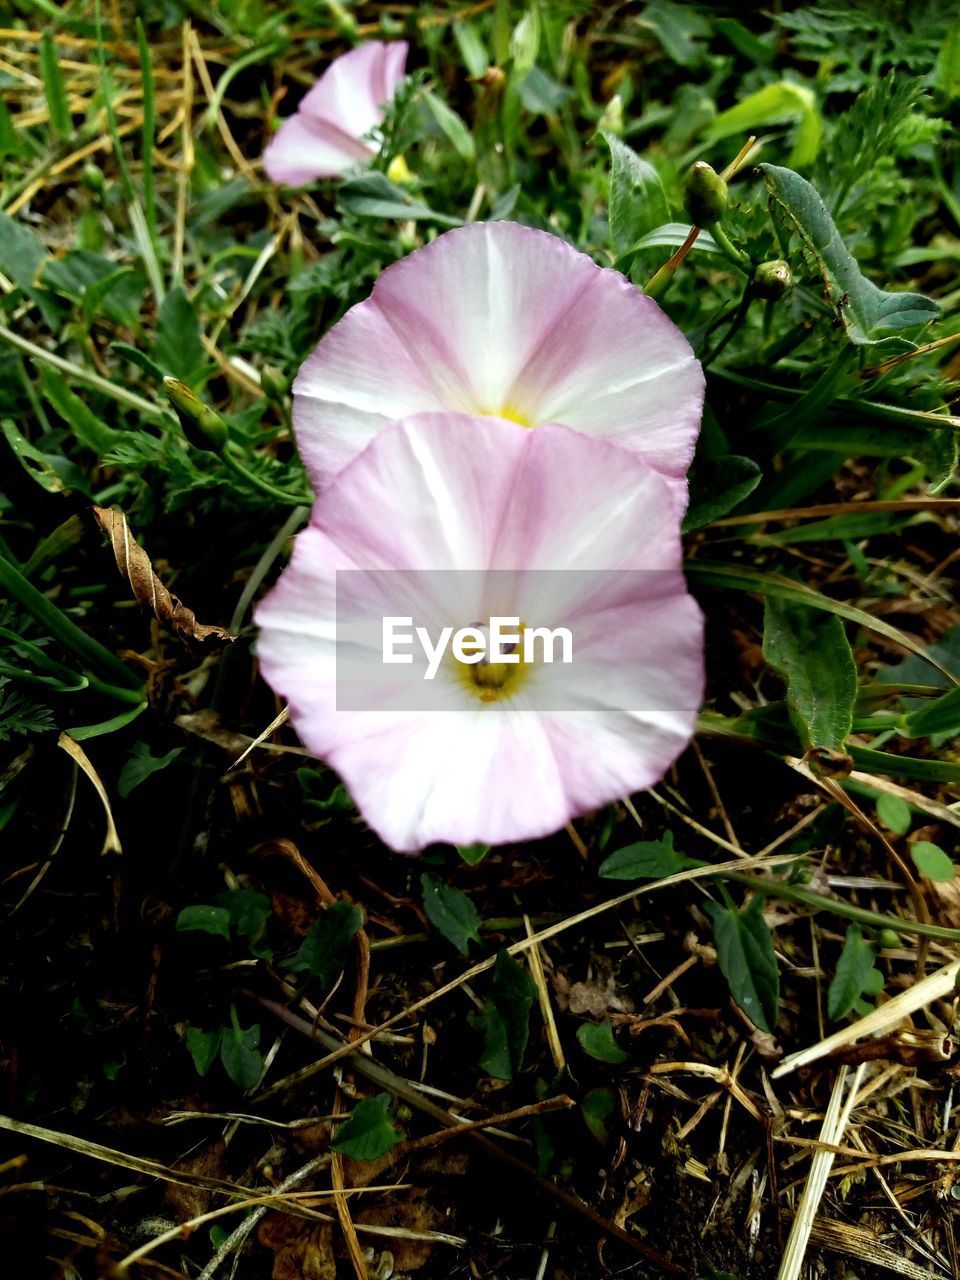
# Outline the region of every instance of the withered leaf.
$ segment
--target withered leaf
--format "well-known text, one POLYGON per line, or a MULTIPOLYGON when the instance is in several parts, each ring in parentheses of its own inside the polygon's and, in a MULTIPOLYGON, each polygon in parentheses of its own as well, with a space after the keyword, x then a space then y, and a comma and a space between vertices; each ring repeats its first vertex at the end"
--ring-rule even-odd
POLYGON ((154 570, 150 558, 132 535, 124 513, 117 509, 109 509, 93 506, 94 517, 100 528, 109 537, 118 568, 128 583, 137 602, 151 612, 181 638, 201 642, 213 637, 231 641, 235 638, 225 628, 199 623, 195 614, 164 586, 154 570))

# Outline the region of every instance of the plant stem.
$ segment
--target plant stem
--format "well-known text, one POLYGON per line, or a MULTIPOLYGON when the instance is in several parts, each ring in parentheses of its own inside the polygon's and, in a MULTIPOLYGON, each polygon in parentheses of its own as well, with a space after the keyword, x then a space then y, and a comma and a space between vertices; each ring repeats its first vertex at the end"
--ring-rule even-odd
POLYGON ((302 494, 292 494, 277 488, 268 481, 264 480, 247 469, 233 453, 228 445, 219 455, 228 467, 250 484, 275 500, 287 506, 300 507, 309 507, 309 499, 302 494))

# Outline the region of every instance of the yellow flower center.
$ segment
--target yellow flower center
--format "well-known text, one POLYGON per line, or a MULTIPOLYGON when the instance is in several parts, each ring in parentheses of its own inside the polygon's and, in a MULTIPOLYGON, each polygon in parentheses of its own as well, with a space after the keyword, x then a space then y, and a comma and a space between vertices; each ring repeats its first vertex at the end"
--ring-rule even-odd
MULTIPOLYGON (((506 700, 514 696, 528 676, 530 664, 525 662, 523 656, 523 646, 522 642, 514 647, 518 662, 493 662, 484 657, 479 662, 469 663, 461 661, 450 653, 455 673, 466 690, 482 702, 489 703, 506 700)), ((464 653, 481 652, 482 646, 464 645, 464 653)), ((488 627, 480 623, 473 623, 474 627, 489 634, 488 627)), ((522 622, 518 628, 521 638, 525 628, 522 622)))

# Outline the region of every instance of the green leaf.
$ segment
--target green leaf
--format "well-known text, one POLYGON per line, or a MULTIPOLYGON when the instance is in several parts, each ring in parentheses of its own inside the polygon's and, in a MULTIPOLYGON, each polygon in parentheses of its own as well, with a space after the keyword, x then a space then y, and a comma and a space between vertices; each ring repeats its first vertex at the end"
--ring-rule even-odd
POLYGON ((822 128, 814 94, 807 86, 784 80, 765 86, 715 118, 709 129, 708 140, 711 144, 729 137, 745 136, 762 128, 797 121, 799 126, 790 158, 791 165, 808 166, 816 159, 822 140, 822 128))
POLYGON ((72 124, 67 95, 59 62, 58 53, 49 33, 45 31, 40 42, 39 58, 40 68, 52 131, 62 138, 68 137, 72 130, 72 124))
POLYGON ((441 225, 450 227, 463 225, 462 219, 437 212, 421 202, 416 200, 400 187, 390 182, 386 175, 377 171, 370 171, 347 179, 340 186, 337 197, 338 206, 343 211, 366 217, 389 219, 433 221, 441 225))
POLYGON ((308 932, 295 956, 288 963, 288 967, 295 972, 306 971, 319 980, 324 989, 330 987, 343 968, 348 946, 362 925, 362 914, 355 905, 345 901, 338 901, 325 908, 308 932))
POLYGON ((494 967, 491 999, 487 1001, 479 1020, 484 1036, 484 1044, 479 1063, 492 1077, 510 1080, 520 1070, 529 1035, 528 1021, 530 1008, 536 998, 536 987, 524 971, 508 953, 502 950, 497 955, 494 967))
POLYGON ((40 266, 47 258, 47 253, 39 237, 22 223, 0 209, 0 271, 21 288, 28 290, 34 286, 40 266))
POLYGON ((220 1049, 221 1061, 230 1079, 246 1092, 253 1089, 259 1081, 263 1068, 263 1059, 258 1047, 260 1041, 261 1029, 258 1023, 244 1030, 235 1017, 232 1025, 223 1028, 220 1049))
POLYGON ((763 651, 765 659, 783 678, 787 684, 786 699, 791 718, 805 748, 842 750, 851 731, 857 690, 856 666, 841 620, 837 616, 768 596, 765 601, 763 651))
POLYGON ((244 938, 252 947, 259 942, 265 930, 267 922, 273 914, 271 900, 264 894, 255 890, 240 888, 235 888, 220 894, 217 899, 217 905, 228 912, 232 925, 239 937, 244 938))
POLYGON ((68 426, 79 442, 102 458, 127 439, 126 433, 107 426, 89 408, 69 387, 61 374, 43 366, 40 372, 40 382, 44 397, 68 426))
POLYGON ((606 1123, 614 1111, 615 1103, 613 1095, 610 1090, 603 1088, 596 1088, 587 1093, 581 1105, 581 1112, 586 1123, 591 1132, 598 1141, 606 1143, 609 1137, 606 1123))
POLYGON ((198 1027, 188 1026, 186 1030, 186 1046, 192 1058, 196 1071, 201 1077, 205 1077, 216 1058, 220 1047, 222 1031, 219 1027, 211 1031, 205 1031, 198 1027))
POLYGON ((837 969, 828 989, 828 1016, 834 1021, 842 1019, 854 1009, 865 994, 876 994, 883 985, 883 974, 875 968, 876 947, 864 940, 860 926, 854 922, 848 927, 843 949, 837 964, 837 969))
POLYGON ((699 865, 696 861, 675 850, 673 832, 668 830, 660 841, 643 841, 634 843, 612 853, 600 865, 598 874, 603 878, 618 880, 658 879, 676 874, 692 866, 699 865))
POLYGON ((335 1151, 356 1160, 375 1160, 387 1154, 404 1136, 392 1123, 389 1116, 390 1096, 384 1092, 360 1101, 343 1124, 339 1126, 330 1147, 335 1151))
POLYGON ((872 344, 880 341, 892 332, 928 323, 939 316, 939 307, 934 301, 916 293, 884 291, 864 277, 856 261, 844 244, 824 203, 811 184, 790 169, 763 163, 761 168, 772 208, 780 212, 816 260, 829 300, 851 341, 857 344, 872 344))
POLYGON ((911 807, 900 797, 887 793, 883 793, 877 798, 876 809, 879 820, 885 827, 896 835, 903 836, 909 831, 912 822, 911 807))
POLYGON ((461 158, 468 162, 474 159, 476 150, 474 140, 463 119, 442 99, 430 90, 425 90, 423 97, 437 125, 452 144, 461 158))
POLYGON ((898 733, 902 736, 910 738, 928 737, 939 734, 947 734, 952 735, 960 731, 960 689, 954 688, 939 698, 922 705, 917 709, 899 717, 896 723, 898 733))
POLYGON ((690 504, 683 522, 683 532, 689 532, 704 527, 730 513, 758 486, 762 478, 761 468, 752 459, 737 455, 723 455, 701 461, 695 461, 690 471, 690 504))
POLYGON ((777 1024, 779 999, 779 974, 771 936, 762 914, 762 898, 756 894, 745 909, 739 911, 709 901, 704 906, 711 919, 720 970, 727 982, 735 1002, 760 1029, 772 1034, 777 1024))
POLYGON ((610 149, 611 163, 608 215, 612 245, 617 258, 626 253, 640 238, 668 221, 669 210, 659 175, 650 163, 642 158, 613 134, 603 132, 602 136, 610 149))
POLYGON ((948 27, 940 48, 936 77, 938 84, 947 97, 952 99, 960 96, 960 18, 955 18, 948 27))
POLYGON ((456 846, 457 852, 464 863, 470 866, 478 865, 486 856, 489 853, 491 846, 486 844, 479 843, 467 846, 456 846))
POLYGON ((936 882, 948 882, 957 874, 957 868, 947 854, 937 845, 929 841, 919 840, 909 846, 911 856, 918 870, 925 877, 936 882))
POLYGON ((435 928, 465 956, 468 952, 470 940, 479 941, 480 919, 472 902, 462 891, 446 884, 432 873, 422 873, 421 880, 424 908, 428 918, 435 928))
POLYGON ((581 1046, 590 1057, 611 1064, 621 1064, 627 1060, 629 1055, 615 1042, 610 1020, 597 1023, 591 1022, 583 1023, 577 1030, 577 1038, 581 1046))
POLYGON ((184 908, 178 916, 175 927, 177 932, 198 931, 230 939, 230 915, 224 908, 201 904, 184 908))
POLYGON ((119 795, 124 798, 128 797, 134 789, 155 773, 169 766, 176 758, 182 754, 183 748, 175 748, 161 756, 152 756, 148 744, 138 740, 134 745, 130 756, 121 769, 118 777, 117 788, 119 795))
POLYGON ((198 320, 193 306, 181 286, 175 286, 166 295, 158 316, 156 339, 153 350, 153 359, 164 374, 173 376, 190 385, 205 361, 198 320))

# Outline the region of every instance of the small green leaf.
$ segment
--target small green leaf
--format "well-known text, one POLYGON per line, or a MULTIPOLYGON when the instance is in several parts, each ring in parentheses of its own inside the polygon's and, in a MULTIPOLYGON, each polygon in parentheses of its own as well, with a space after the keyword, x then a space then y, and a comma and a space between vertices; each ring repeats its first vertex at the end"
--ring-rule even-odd
POLYGON ((347 901, 338 901, 325 908, 307 933, 297 953, 288 963, 288 967, 295 972, 306 971, 319 980, 323 988, 329 988, 344 966, 347 948, 362 924, 362 916, 357 907, 347 901))
POLYGON ((529 1010, 536 997, 536 987, 516 961, 505 951, 499 951, 494 968, 492 997, 486 1003, 478 1021, 484 1034, 484 1044, 479 1063, 492 1077, 510 1080, 520 1070, 529 1035, 529 1010))
POLYGON ((953 688, 942 696, 933 700, 902 716, 897 721, 897 732, 902 736, 910 738, 929 737, 940 734, 956 734, 960 729, 960 688, 953 688))
POLYGON ((884 291, 863 276, 856 261, 843 242, 828 210, 812 185, 790 169, 763 163, 761 168, 772 207, 781 214, 816 260, 829 300, 852 343, 874 344, 896 331, 928 323, 938 317, 940 309, 935 301, 916 293, 884 291))
POLYGON ((762 1031, 773 1033, 777 1023, 779 999, 779 973, 771 935, 762 914, 762 899, 756 894, 745 909, 738 911, 709 901, 704 907, 711 917, 719 967, 728 984, 734 1001, 762 1031))
POLYGON ((230 1079, 246 1092, 253 1089, 259 1081, 263 1068, 263 1059, 258 1047, 260 1041, 261 1029, 258 1023, 244 1030, 234 1016, 233 1025, 223 1028, 220 1049, 221 1061, 230 1079))
POLYGON ((730 513, 758 486, 762 478, 761 468, 750 458, 730 454, 694 462, 690 472, 690 504, 683 522, 683 532, 689 532, 707 526, 730 513))
POLYGON ((885 827, 896 835, 903 836, 909 831, 912 819, 910 806, 900 797, 883 792, 879 797, 876 803, 876 809, 879 820, 885 827))
POLYGON ((480 918, 470 899, 461 891, 447 884, 431 873, 422 873, 421 880, 424 909, 428 918, 435 928, 465 956, 468 952, 470 940, 479 941, 480 918))
POLYGON ((265 894, 251 889, 237 888, 228 891, 218 896, 217 905, 227 911, 236 933, 253 947, 258 944, 264 932, 267 922, 273 914, 271 901, 265 894))
POLYGON ((609 1136, 606 1123, 614 1111, 615 1103, 613 1095, 610 1090, 603 1088, 596 1088, 587 1093, 581 1105, 581 1112, 588 1127, 595 1138, 602 1143, 607 1143, 609 1136))
POLYGON ((161 756, 152 756, 149 747, 144 741, 137 741, 134 745, 130 756, 121 768, 117 783, 117 791, 121 797, 127 798, 135 788, 145 781, 153 774, 162 770, 171 764, 182 752, 184 748, 175 748, 161 756))
POLYGON ((652 165, 614 135, 604 132, 602 136, 611 151, 611 167, 608 214, 611 239, 615 255, 619 257, 629 251, 640 238, 669 221, 669 210, 659 175, 652 165))
POLYGON ((797 121, 798 127, 790 160, 791 165, 807 166, 816 159, 822 139, 822 128, 813 91, 804 85, 784 80, 765 86, 716 117, 710 127, 708 136, 711 143, 727 138, 750 134, 758 129, 797 121))
POLYGON ((463 226, 463 219, 437 212, 414 198, 402 188, 390 182, 386 175, 376 170, 346 178, 340 185, 337 196, 338 205, 341 210, 358 216, 385 219, 416 220, 432 221, 444 226, 463 226))
POLYGON ((456 846, 457 852, 464 863, 470 866, 478 865, 486 856, 489 852, 491 847, 490 845, 480 843, 467 846, 456 846))
POLYGON ((462 118, 442 99, 430 90, 425 90, 423 97, 437 125, 448 139, 462 159, 469 162, 473 160, 475 155, 474 139, 462 118))
POLYGON ((185 908, 180 912, 176 922, 176 931, 198 931, 230 939, 230 913, 223 908, 210 905, 193 905, 185 908))
POLYGON ((911 856, 917 868, 923 876, 933 881, 940 882, 951 881, 958 870, 948 855, 937 845, 931 842, 920 840, 909 845, 911 856))
POLYGON ((615 1042, 610 1020, 597 1023, 591 1022, 583 1023, 577 1030, 577 1038, 584 1051, 592 1058, 612 1064, 621 1064, 627 1060, 629 1055, 615 1042))
POLYGON ((660 841, 643 841, 634 843, 614 852, 601 863, 598 874, 603 878, 618 880, 658 879, 676 874, 692 866, 699 865, 696 861, 675 850, 673 832, 668 830, 660 841))
POLYGON ((188 1026, 186 1030, 186 1046, 192 1058, 196 1071, 201 1077, 205 1077, 216 1058, 220 1046, 222 1032, 219 1027, 211 1031, 205 1031, 198 1027, 188 1026))
POLYGON ((356 1160, 377 1160, 391 1150, 404 1136, 392 1123, 389 1116, 390 1096, 384 1092, 372 1097, 361 1100, 354 1108, 350 1115, 339 1128, 331 1144, 333 1150, 356 1160))
POLYGON ((848 927, 843 949, 828 991, 828 1015, 834 1021, 842 1019, 854 1009, 865 994, 876 994, 883 985, 883 974, 875 968, 876 947, 864 940, 860 926, 854 923, 848 927), (876 983, 879 977, 879 989, 876 983))
POLYGON ((767 662, 782 675, 787 684, 786 701, 791 718, 805 748, 843 749, 851 730, 857 690, 857 673, 851 649, 839 617, 768 595, 765 599, 763 650, 767 662))

